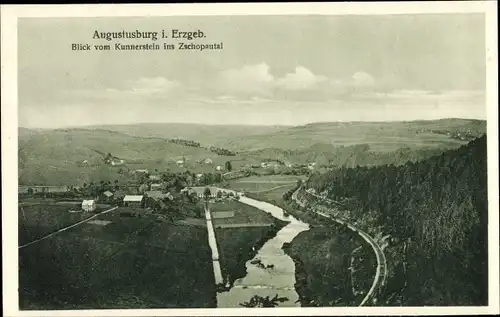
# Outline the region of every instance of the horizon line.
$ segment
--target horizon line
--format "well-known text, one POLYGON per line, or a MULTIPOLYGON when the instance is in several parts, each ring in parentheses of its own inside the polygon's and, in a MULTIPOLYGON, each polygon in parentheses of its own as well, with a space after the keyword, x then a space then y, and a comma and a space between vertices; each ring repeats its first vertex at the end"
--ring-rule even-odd
POLYGON ((343 123, 399 123, 422 122, 426 122, 446 120, 464 120, 487 121, 487 119, 470 118, 460 117, 442 117, 444 118, 428 119, 398 120, 371 120, 373 121, 357 120, 320 121, 316 121, 299 124, 250 124, 246 123, 238 124, 237 123, 231 124, 204 123, 194 122, 152 122, 108 123, 94 124, 75 126, 46 127, 47 128, 37 127, 29 127, 18 125, 18 128, 31 129, 56 130, 59 129, 86 129, 99 127, 128 126, 151 125, 188 125, 209 126, 220 127, 225 126, 262 127, 296 127, 314 124, 343 123))

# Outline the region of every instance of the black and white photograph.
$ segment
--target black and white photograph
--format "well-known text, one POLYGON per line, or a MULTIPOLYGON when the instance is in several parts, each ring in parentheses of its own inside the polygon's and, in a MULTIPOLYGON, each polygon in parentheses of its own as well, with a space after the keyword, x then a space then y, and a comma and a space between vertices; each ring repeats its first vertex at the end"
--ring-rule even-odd
MULTIPOLYGON (((498 111, 497 86, 490 83, 492 71, 497 73, 496 30, 485 11, 493 6, 478 1, 474 10, 444 12, 353 13, 356 6, 326 5, 331 11, 320 13, 234 13, 214 5, 209 14, 172 13, 176 7, 131 11, 97 14, 56 11, 39 16, 18 13, 8 37, 2 22, 2 83, 2 119, 3 263, 15 261, 4 270, 4 291, 13 290, 12 316, 43 316, 59 311, 106 316, 100 309, 122 316, 120 310, 162 311, 189 309, 191 316, 199 311, 221 316, 230 309, 235 314, 244 314, 252 308, 278 317, 280 309, 294 309, 285 313, 314 315, 314 309, 387 308, 388 313, 411 307, 473 309, 498 313, 498 111)), ((2 6, 2 18, 15 9, 2 6)))

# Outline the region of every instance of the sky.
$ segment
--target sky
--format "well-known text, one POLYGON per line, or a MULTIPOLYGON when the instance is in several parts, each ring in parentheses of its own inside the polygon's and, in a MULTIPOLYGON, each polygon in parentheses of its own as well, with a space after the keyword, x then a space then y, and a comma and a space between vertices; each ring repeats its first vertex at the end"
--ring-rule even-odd
POLYGON ((485 46, 484 17, 480 14, 421 14, 415 15, 360 16, 237 16, 86 18, 21 18, 18 25, 18 66, 19 126, 46 128, 108 124, 123 124, 151 122, 270 125, 297 125, 321 121, 390 121, 432 119, 452 117, 486 119, 485 94, 485 46), (223 50, 188 51, 182 50, 134 51, 71 51, 71 44, 164 44, 188 43, 223 43, 223 50), (170 33, 173 28, 183 31, 202 31, 206 37, 189 41, 169 38, 153 41, 145 39, 106 40, 93 38, 94 32, 147 31, 170 33))

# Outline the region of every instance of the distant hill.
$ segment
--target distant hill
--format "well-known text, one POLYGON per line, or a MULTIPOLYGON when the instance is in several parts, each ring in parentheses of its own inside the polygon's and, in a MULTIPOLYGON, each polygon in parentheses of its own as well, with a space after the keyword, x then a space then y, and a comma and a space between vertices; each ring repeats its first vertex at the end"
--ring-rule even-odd
POLYGON ((108 130, 141 137, 157 137, 169 139, 174 139, 178 138, 182 139, 193 140, 202 143, 202 145, 209 146, 211 145, 218 146, 226 143, 227 138, 243 138, 263 134, 272 134, 283 129, 287 129, 287 126, 262 126, 240 125, 211 125, 180 123, 139 123, 141 124, 121 125, 104 125, 88 127, 86 128, 108 130))
POLYGON ((455 148, 486 132, 486 122, 481 120, 459 119, 443 119, 439 120, 400 122, 335 122, 315 123, 282 129, 269 133, 254 135, 249 135, 244 138, 240 138, 229 135, 225 142, 217 144, 230 149, 251 150, 270 148, 289 149, 305 149, 321 143, 338 146, 345 145, 369 144, 371 149, 375 151, 393 151, 399 148, 455 148), (465 137, 453 134, 461 131, 465 137))
POLYGON ((175 164, 176 160, 184 158, 189 162, 194 162, 200 158, 211 158, 223 162, 227 159, 205 149, 172 143, 165 139, 136 137, 116 132, 103 130, 71 129, 49 130, 33 130, 21 128, 19 132, 19 183, 24 184, 77 184, 90 181, 103 180, 114 180, 120 177, 118 169, 157 168, 164 168, 169 164, 175 164), (125 160, 125 166, 119 167, 114 167, 104 164, 102 155, 97 152, 108 153, 125 160))
POLYGON ((308 186, 320 192, 327 191, 329 198, 338 201, 350 201, 344 213, 350 213, 350 217, 369 230, 390 234, 392 241, 386 251, 393 275, 387 288, 387 298, 393 296, 392 304, 413 305, 487 305, 488 294, 487 239, 488 223, 487 170, 486 136, 482 136, 461 147, 416 163, 408 163, 400 167, 384 166, 369 168, 340 169, 323 174, 313 175, 308 181, 308 186), (394 293, 401 296, 400 302, 395 302, 394 293))
POLYGON ((103 157, 108 153, 125 161, 127 165, 121 168, 175 169, 175 161, 185 158, 189 163, 183 166, 197 173, 214 170, 215 166, 222 165, 230 159, 235 170, 257 164, 266 159, 277 159, 297 165, 313 162, 323 166, 344 166, 393 164, 398 165, 411 161, 416 161, 465 144, 469 138, 485 131, 485 122, 475 120, 447 119, 445 120, 405 122, 383 122, 315 123, 297 127, 275 126, 249 126, 181 124, 147 124, 99 126, 50 130, 19 128, 19 182, 25 184, 58 184, 65 185, 85 182, 91 180, 116 180, 119 168, 103 165, 103 157), (199 166, 194 164, 208 158, 213 161, 213 165, 199 166), (78 165, 85 160, 85 166, 78 165))

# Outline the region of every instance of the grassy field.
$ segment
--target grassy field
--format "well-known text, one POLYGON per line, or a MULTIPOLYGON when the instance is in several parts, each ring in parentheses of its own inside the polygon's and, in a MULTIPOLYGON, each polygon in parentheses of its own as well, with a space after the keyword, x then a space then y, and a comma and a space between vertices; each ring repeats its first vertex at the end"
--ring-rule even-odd
POLYGON ((212 203, 209 209, 213 212, 234 211, 234 217, 214 219, 212 220, 215 226, 222 224, 271 224, 276 222, 276 219, 269 214, 251 206, 242 203, 234 200, 229 200, 225 201, 212 203))
POLYGON ((269 175, 267 176, 253 176, 232 180, 228 182, 230 188, 238 191, 253 192, 258 192, 270 190, 276 188, 277 190, 283 188, 286 190, 295 185, 298 179, 303 179, 305 178, 300 176, 286 175, 269 175))
POLYGON ((215 307, 215 289, 211 257, 206 229, 202 227, 176 225, 169 223, 156 221, 156 217, 145 215, 141 217, 120 217, 117 210, 98 219, 110 221, 107 225, 85 223, 41 242, 20 250, 19 254, 20 282, 20 309, 77 309, 100 308, 154 308, 183 307, 215 307))
POLYGON ((68 209, 76 209, 68 205, 48 204, 38 204, 34 205, 19 206, 18 217, 19 228, 18 233, 20 245, 30 242, 70 225, 92 216, 93 213, 80 212, 78 213, 69 213, 68 209))

